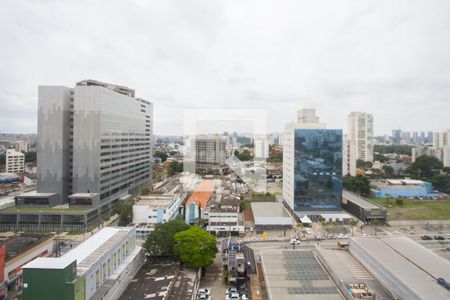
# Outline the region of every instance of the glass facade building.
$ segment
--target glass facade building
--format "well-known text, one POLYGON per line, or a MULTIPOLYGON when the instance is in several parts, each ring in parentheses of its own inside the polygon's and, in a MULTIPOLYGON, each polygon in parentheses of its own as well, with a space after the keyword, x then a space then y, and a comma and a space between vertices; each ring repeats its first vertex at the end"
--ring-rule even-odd
POLYGON ((294 174, 294 210, 299 212, 304 211, 321 211, 340 210, 342 197, 342 130, 334 129, 295 129, 294 135, 295 139, 294 174))

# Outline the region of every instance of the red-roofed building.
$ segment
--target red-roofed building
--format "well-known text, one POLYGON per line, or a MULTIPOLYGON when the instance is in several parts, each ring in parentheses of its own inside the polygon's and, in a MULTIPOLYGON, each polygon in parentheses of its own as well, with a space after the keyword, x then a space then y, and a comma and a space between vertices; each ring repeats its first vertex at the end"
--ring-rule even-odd
POLYGON ((185 204, 185 219, 186 223, 190 224, 194 224, 199 217, 202 218, 204 209, 208 203, 212 198, 215 188, 215 184, 214 180, 204 180, 197 186, 195 190, 190 196, 187 200, 185 204))

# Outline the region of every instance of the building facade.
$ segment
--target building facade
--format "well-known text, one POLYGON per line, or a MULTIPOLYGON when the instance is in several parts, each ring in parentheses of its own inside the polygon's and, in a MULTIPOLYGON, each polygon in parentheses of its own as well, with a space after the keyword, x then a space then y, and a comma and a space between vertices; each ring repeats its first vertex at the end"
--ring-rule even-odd
POLYGON ((356 159, 373 162, 373 151, 374 147, 373 134, 373 115, 365 113, 359 112, 352 112, 348 117, 348 138, 350 142, 355 144, 356 159))
POLYGON ((154 194, 147 196, 142 196, 140 200, 133 205, 133 224, 145 224, 153 227, 157 224, 164 223, 173 219, 179 214, 182 200, 181 194, 154 194))
POLYGON ((14 149, 8 149, 6 152, 6 170, 4 170, 8 173, 16 173, 14 174, 20 173, 24 173, 25 167, 25 155, 21 152, 17 151, 14 149))
POLYGON ((356 146, 354 142, 355 141, 352 141, 348 140, 347 136, 344 136, 343 143, 343 161, 342 172, 343 176, 349 175, 354 176, 356 176, 356 146))
MULTIPOLYGON (((108 216, 121 200, 129 199, 132 195, 151 182, 152 174, 152 155, 153 109, 152 104, 146 100, 134 97, 134 90, 121 86, 102 83, 92 80, 80 81, 74 88, 55 86, 40 86, 38 106, 37 193, 16 196, 16 205, 21 206, 37 206, 42 208, 65 205, 69 208, 76 207, 85 212, 74 214, 74 219, 87 225, 91 217, 98 221, 108 216)), ((17 214, 16 220, 9 213, 8 222, 20 227, 22 217, 17 214)), ((57 225, 60 220, 56 215, 54 221, 48 221, 57 225)), ((41 219, 36 212, 32 218, 41 219)), ((0 212, 0 218, 4 212, 0 212)))
POLYGON ((118 299, 132 278, 142 265, 144 257, 141 247, 136 245, 135 228, 123 227, 119 228, 105 227, 93 236, 62 256, 55 258, 39 258, 23 266, 24 277, 23 299, 28 300, 40 299, 55 300, 65 300, 118 299))
POLYGON ((226 139, 218 135, 200 135, 191 140, 191 145, 195 161, 195 164, 197 173, 222 173, 226 167, 225 163, 226 157, 226 147, 227 143, 226 139))
POLYGON ((288 124, 285 131, 283 153, 283 199, 291 209, 297 213, 301 213, 309 211, 340 210, 342 194, 342 130, 338 129, 325 129, 327 124, 319 123, 314 111, 309 109, 307 110, 301 110, 298 115, 298 122, 288 124))

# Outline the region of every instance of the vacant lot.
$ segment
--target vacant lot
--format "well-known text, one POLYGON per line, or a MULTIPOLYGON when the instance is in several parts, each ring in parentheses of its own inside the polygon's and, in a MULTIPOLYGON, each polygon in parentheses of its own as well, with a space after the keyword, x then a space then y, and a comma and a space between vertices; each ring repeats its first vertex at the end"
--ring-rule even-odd
POLYGON ((426 201, 404 200, 402 204, 397 204, 395 199, 372 199, 388 208, 388 219, 391 220, 450 220, 450 201, 426 201))

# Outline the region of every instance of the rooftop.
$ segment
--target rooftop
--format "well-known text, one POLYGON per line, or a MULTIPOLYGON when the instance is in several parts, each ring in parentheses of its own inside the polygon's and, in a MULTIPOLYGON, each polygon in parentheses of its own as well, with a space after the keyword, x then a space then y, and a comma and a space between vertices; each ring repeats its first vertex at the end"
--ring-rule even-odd
POLYGON ((406 179, 398 180, 388 179, 386 180, 381 180, 375 181, 375 180, 370 182, 371 185, 378 188, 393 189, 403 189, 420 188, 424 187, 424 186, 426 182, 419 180, 414 180, 406 179))
POLYGON ((142 196, 140 200, 133 205, 138 205, 156 207, 168 207, 173 202, 174 196, 175 195, 169 194, 153 194, 146 196, 142 196))
POLYGON ((213 194, 215 186, 215 184, 214 180, 203 180, 196 188, 195 190, 190 196, 186 202, 186 206, 193 202, 197 205, 203 208, 206 207, 207 204, 210 200, 213 194))
POLYGON ((62 256, 57 258, 38 258, 23 266, 23 268, 44 269, 63 269, 76 260, 77 262, 77 275, 81 275, 93 265, 106 252, 122 241, 123 239, 133 228, 127 227, 107 227, 102 229, 82 243, 62 256))
POLYGON ((267 292, 270 299, 293 299, 316 300, 324 299, 328 300, 343 299, 326 272, 318 261, 313 251, 309 250, 285 250, 275 249, 267 250, 260 251, 261 259, 263 266, 267 292))
POLYGON ((252 202, 251 205, 255 221, 255 225, 292 225, 292 218, 283 206, 278 202, 252 202))
MULTIPOLYGON (((429 250, 405 237, 394 237, 381 239, 369 238, 350 238, 350 249, 352 253, 356 253, 354 249, 361 249, 370 256, 370 258, 385 269, 392 276, 414 293, 421 299, 449 299, 450 292, 436 283, 436 274, 449 279, 450 271, 450 263, 429 250)), ((358 254, 361 251, 356 250, 358 254)))
POLYGON ((347 200, 352 202, 365 209, 380 209, 381 207, 358 195, 348 191, 344 190, 342 195, 343 197, 343 201, 347 200))
POLYGON ((30 234, 28 235, 24 235, 11 237, 4 239, 0 239, 0 246, 6 248, 5 262, 7 262, 40 244, 43 242, 53 238, 52 235, 47 234, 47 235, 30 234))

